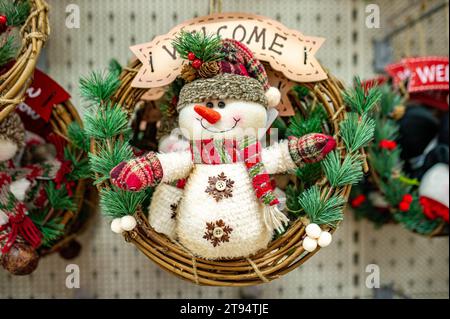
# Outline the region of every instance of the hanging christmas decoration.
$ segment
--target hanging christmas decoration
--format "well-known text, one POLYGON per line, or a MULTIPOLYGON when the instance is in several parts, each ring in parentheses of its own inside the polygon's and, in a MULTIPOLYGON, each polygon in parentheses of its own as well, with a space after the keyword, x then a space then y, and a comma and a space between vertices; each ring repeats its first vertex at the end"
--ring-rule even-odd
POLYGON ((340 83, 324 71, 314 58, 314 53, 324 40, 306 37, 268 18, 236 14, 218 15, 193 20, 173 29, 167 39, 132 48, 142 62, 135 61, 119 75, 96 73, 80 80, 82 95, 94 106, 85 118, 87 136, 91 139, 90 165, 101 193, 102 213, 112 219, 111 229, 133 243, 151 259, 174 274, 199 284, 214 285, 251 285, 273 280, 304 262, 306 257, 331 244, 333 232, 343 218, 343 208, 349 196, 351 185, 359 181, 367 167, 364 162, 363 149, 373 139, 374 123, 369 116, 380 95, 377 89, 345 91, 340 83), (186 149, 165 153, 151 152, 136 158, 128 140, 128 116, 142 96, 150 89, 171 84, 178 77, 182 86, 175 103, 181 135, 189 142, 186 149), (264 46, 253 40, 232 39, 227 28, 220 28, 225 22, 228 29, 264 27, 272 45, 264 46), (268 64, 295 83, 292 90, 285 90, 283 96, 272 84, 260 59, 265 56, 268 64), (296 109, 294 117, 278 118, 276 109, 281 99, 292 102, 296 109), (284 191, 277 186, 272 175, 290 173, 292 180, 284 191), (169 206, 158 207, 158 193, 175 195, 169 206), (281 135, 268 147, 263 147, 265 137, 272 136, 278 128, 281 135), (265 50, 280 51, 280 60, 261 53, 265 50), (161 227, 158 218, 172 221, 170 229, 161 227), (278 30, 285 30, 295 37, 279 37, 278 30), (306 62, 299 66, 293 52, 301 52, 299 59, 306 62), (175 48, 176 55, 166 55, 168 46, 175 48), (151 202, 147 218, 145 204, 151 195, 151 202), (216 35, 219 28, 227 34, 216 35), (279 260, 274 265, 268 259, 279 260), (137 75, 128 70, 138 70, 137 75), (152 247, 164 247, 164 251, 152 247), (306 38, 312 41, 297 41, 306 38))

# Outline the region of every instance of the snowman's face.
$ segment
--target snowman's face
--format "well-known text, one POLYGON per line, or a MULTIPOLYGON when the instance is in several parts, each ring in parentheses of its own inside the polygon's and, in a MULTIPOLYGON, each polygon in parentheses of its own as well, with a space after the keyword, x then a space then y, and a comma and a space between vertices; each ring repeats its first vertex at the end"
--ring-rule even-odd
POLYGON ((258 130, 264 130, 267 120, 267 113, 266 108, 262 105, 257 103, 225 99, 227 100, 209 100, 202 103, 195 103, 189 104, 182 108, 179 114, 179 125, 184 136, 189 139, 193 140, 213 138, 217 139, 222 138, 239 138, 243 136, 254 136, 258 134, 258 130))

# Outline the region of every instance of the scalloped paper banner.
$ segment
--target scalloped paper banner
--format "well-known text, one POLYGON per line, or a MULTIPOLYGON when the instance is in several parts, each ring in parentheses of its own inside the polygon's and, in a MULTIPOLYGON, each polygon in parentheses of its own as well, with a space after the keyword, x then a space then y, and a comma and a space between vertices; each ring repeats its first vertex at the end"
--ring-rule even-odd
POLYGON ((259 60, 268 62, 274 70, 281 72, 289 79, 296 82, 314 82, 326 79, 327 75, 314 56, 325 40, 324 38, 305 36, 298 31, 290 29, 275 20, 253 14, 233 13, 222 13, 205 16, 190 20, 173 28, 169 33, 157 37, 151 42, 134 46, 130 48, 143 65, 132 82, 132 87, 145 88, 156 88, 171 84, 180 73, 183 62, 171 44, 176 35, 183 29, 187 31, 199 31, 208 34, 217 34, 224 38, 232 38, 246 44, 255 54, 259 60))

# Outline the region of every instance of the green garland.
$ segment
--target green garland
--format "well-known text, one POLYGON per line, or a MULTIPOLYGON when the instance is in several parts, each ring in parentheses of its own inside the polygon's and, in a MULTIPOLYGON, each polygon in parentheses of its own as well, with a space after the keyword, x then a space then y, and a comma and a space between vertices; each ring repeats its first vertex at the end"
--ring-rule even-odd
POLYGON ((354 188, 351 195, 353 207, 357 218, 365 218, 374 222, 377 227, 387 223, 396 222, 402 224, 406 229, 425 235, 430 234, 441 225, 442 219, 429 220, 423 213, 419 200, 418 190, 419 182, 410 179, 402 173, 403 163, 400 157, 401 149, 394 141, 398 138, 399 126, 394 117, 396 107, 402 106, 403 100, 402 96, 392 90, 389 86, 386 85, 380 88, 381 95, 381 102, 375 113, 375 126, 374 143, 370 145, 368 150, 369 162, 373 173, 364 185, 354 188), (369 195, 367 194, 372 191, 378 191, 383 197, 389 206, 384 210, 375 208, 369 195), (403 200, 405 195, 411 195, 412 201, 407 211, 402 211, 399 207, 403 200), (382 146, 387 140, 394 146, 386 148, 382 146))
MULTIPOLYGON (((294 218, 307 217, 310 222, 335 228, 343 218, 343 208, 346 200, 337 192, 325 198, 321 197, 318 186, 314 185, 325 176, 332 189, 336 190, 347 185, 357 184, 363 177, 362 160, 360 150, 368 145, 373 138, 375 123, 370 117, 371 111, 378 102, 380 97, 380 92, 376 89, 372 89, 367 92, 357 87, 343 93, 343 97, 351 111, 340 125, 339 135, 343 139, 347 153, 343 159, 338 149, 331 153, 321 163, 307 164, 296 169, 295 173, 298 178, 295 183, 291 183, 287 186, 286 193, 288 210, 294 218)), ((287 135, 301 136, 310 133, 318 133, 323 132, 327 117, 323 106, 314 102, 310 97, 308 89, 301 86, 294 87, 292 96, 295 104, 299 110, 291 120, 286 128, 279 122, 275 122, 275 126, 287 135)), ((359 79, 355 80, 360 83, 359 79)))

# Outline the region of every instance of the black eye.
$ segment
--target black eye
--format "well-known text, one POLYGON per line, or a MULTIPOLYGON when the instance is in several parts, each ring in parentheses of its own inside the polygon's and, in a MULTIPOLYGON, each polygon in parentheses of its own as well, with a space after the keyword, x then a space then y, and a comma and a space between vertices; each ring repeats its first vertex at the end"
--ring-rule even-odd
POLYGON ((213 108, 214 106, 215 105, 211 102, 207 102, 206 105, 208 108, 213 108))
POLYGON ((226 104, 224 103, 226 102, 221 101, 219 102, 218 103, 218 107, 220 108, 224 108, 226 104))

